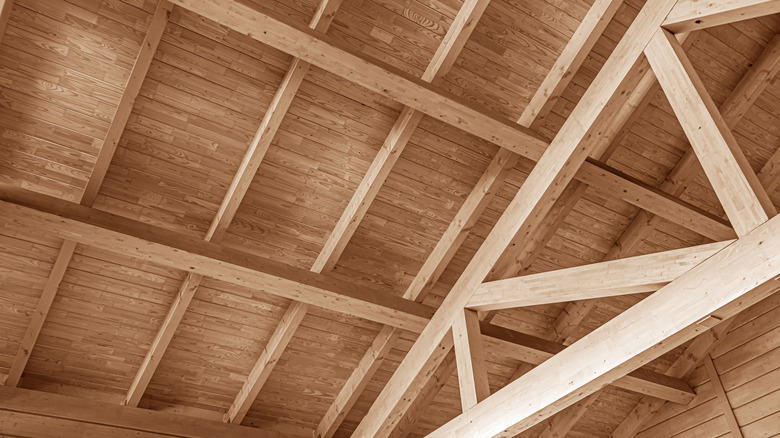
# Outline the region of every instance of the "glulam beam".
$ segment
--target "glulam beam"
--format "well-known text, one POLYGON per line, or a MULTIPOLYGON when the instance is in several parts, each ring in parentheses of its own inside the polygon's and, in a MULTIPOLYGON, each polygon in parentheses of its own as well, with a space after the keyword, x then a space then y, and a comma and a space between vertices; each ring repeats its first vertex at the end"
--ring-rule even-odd
POLYGON ((461 316, 457 318, 452 328, 457 365, 461 405, 464 412, 491 395, 488 380, 480 331, 479 319, 475 311, 464 309, 461 316))
POLYGON ((483 311, 575 301, 646 292, 654 292, 661 288, 728 245, 731 241, 721 242, 586 265, 536 274, 484 283, 479 286, 467 304, 467 308, 483 311))
POLYGON ((774 218, 745 235, 657 292, 613 319, 517 380, 498 391, 473 408, 449 422, 428 437, 490 437, 520 432, 595 392, 601 387, 640 365, 644 364, 704 332, 776 292, 780 287, 780 218, 774 218))

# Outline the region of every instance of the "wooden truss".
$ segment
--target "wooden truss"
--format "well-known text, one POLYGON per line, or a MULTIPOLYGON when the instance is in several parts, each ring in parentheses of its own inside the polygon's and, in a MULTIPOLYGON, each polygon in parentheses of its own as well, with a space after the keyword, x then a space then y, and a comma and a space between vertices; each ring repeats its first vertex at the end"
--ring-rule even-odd
MULTIPOLYGON (((690 372, 741 310, 780 289, 780 221, 765 189, 780 184, 780 152, 758 176, 752 171, 730 131, 780 68, 780 37, 774 40, 722 107, 716 108, 683 51, 687 32, 780 11, 779 0, 731 0, 716 2, 660 0, 647 3, 556 137, 549 142, 536 131, 619 7, 620 0, 597 0, 517 124, 506 121, 450 98, 436 86, 454 63, 490 0, 466 0, 422 78, 413 78, 336 46, 325 35, 342 0, 323 0, 308 29, 291 25, 234 0, 161 0, 79 205, 13 189, 0 189, 0 211, 5 227, 23 232, 33 226, 65 239, 5 385, 17 386, 77 243, 115 251, 187 272, 178 294, 122 404, 137 406, 204 276, 264 290, 294 300, 225 417, 225 422, 240 424, 312 304, 385 324, 319 425, 315 437, 332 436, 404 329, 420 336, 352 436, 387 436, 397 427, 409 429, 411 406, 431 398, 457 367, 463 412, 431 436, 487 437, 511 436, 563 410, 546 428, 542 436, 563 436, 593 403, 597 390, 609 384, 648 395, 613 435, 627 438, 665 402, 688 403, 694 395, 683 379, 690 372), (174 3, 295 56, 204 239, 198 240, 91 209, 166 24, 174 3), (296 269, 219 245, 310 66, 317 66, 406 105, 311 270, 296 269), (502 146, 402 298, 381 290, 355 290, 352 285, 318 275, 333 268, 424 114, 502 146), (562 219, 589 185, 604 188, 643 210, 602 264, 515 278, 538 254, 562 219), (634 116, 661 85, 693 147, 659 191, 603 165, 634 116), (491 199, 507 172, 523 158, 535 162, 533 171, 437 311, 421 304, 491 199), (490 325, 491 314, 476 313, 504 308, 574 300, 544 340, 490 325), (695 231, 717 243, 626 259, 652 225, 658 216, 695 231), (568 348, 568 335, 589 310, 588 299, 640 292, 656 293, 568 348), (726 211, 729 223, 677 199, 684 180, 698 159, 726 211), (530 365, 516 370, 517 380, 491 395, 484 364, 483 343, 530 365), (699 335, 665 376, 641 367, 648 361, 699 335)), ((78 408, 78 415, 97 425, 118 420, 78 408)), ((47 402, 3 390, 36 410, 47 402)), ((7 19, 11 2, 2 3, 0 30, 7 19)), ((164 433, 168 427, 195 428, 185 421, 179 425, 152 425, 164 433)))

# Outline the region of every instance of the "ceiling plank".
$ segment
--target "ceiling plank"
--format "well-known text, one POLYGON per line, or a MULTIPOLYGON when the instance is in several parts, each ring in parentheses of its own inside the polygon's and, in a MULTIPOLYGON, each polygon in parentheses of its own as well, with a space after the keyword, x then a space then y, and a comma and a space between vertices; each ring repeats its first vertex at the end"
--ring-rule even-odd
POLYGON ((454 320, 504 251, 510 240, 530 222, 545 215, 591 151, 588 147, 580 148, 580 143, 594 125, 603 108, 621 88, 626 77, 633 69, 645 46, 675 2, 663 0, 644 7, 600 72, 586 92, 512 201, 409 352, 355 431, 353 436, 373 436, 386 427, 391 428, 398 418, 390 418, 391 414, 437 344, 449 330, 454 320))
POLYGON ((428 437, 491 437, 525 430, 542 420, 596 391, 603 385, 687 341, 780 289, 780 218, 774 218, 750 232, 654 294, 642 301, 517 380, 498 391, 467 412, 457 417, 433 433, 428 437), (567 366, 576 362, 576 367, 567 366))
POLYGON ((731 131, 709 95, 682 48, 672 34, 659 28, 646 49, 645 53, 701 164, 738 235, 745 234, 777 213, 772 203, 746 159, 731 131))
POLYGON ((490 395, 487 372, 485 366, 485 359, 481 340, 478 314, 474 311, 464 309, 461 316, 457 318, 452 328, 460 391, 461 406, 464 412, 469 409, 490 395))
POLYGON ((273 12, 257 10, 233 0, 219 0, 212 2, 201 2, 193 0, 171 0, 177 4, 211 19, 221 24, 324 69, 350 81, 387 96, 407 106, 535 161, 539 159, 548 146, 547 141, 538 134, 529 129, 460 102, 427 82, 414 78, 391 67, 341 49, 328 38, 308 29, 277 20, 273 12), (262 27, 263 32, 255 32, 262 27))
MULTIPOLYGON (((294 57, 257 130, 206 234, 204 240, 217 243, 221 241, 245 196, 247 191, 295 96, 309 70, 310 65, 294 57)), ((188 273, 179 290, 177 297, 157 333, 151 347, 137 371, 132 384, 123 400, 124 405, 137 406, 142 397, 185 313, 203 277, 197 274, 188 273)), ((326 32, 343 0, 322 0, 310 23, 310 27, 316 31, 326 32)))
MULTIPOLYGON (((191 271, 236 285, 252 288, 262 287, 263 291, 343 313, 366 318, 387 325, 396 325, 417 333, 421 332, 433 311, 427 306, 397 297, 385 290, 364 290, 356 291, 352 283, 327 278, 303 269, 295 268, 213 243, 93 209, 14 187, 0 188, 0 226, 10 232, 28 232, 31 228, 80 243, 180 270, 191 271)), ((480 324, 483 337, 509 356, 540 363, 562 350, 564 346, 488 324, 480 324)), ((452 347, 452 340, 450 336, 434 350, 444 350, 429 370, 431 374, 452 347)), ((658 379, 648 377, 649 384, 658 379)), ((670 387, 680 387, 676 383, 670 387)))
POLYGON ((592 405, 596 402, 601 394, 600 392, 596 392, 568 407, 562 411, 551 420, 545 428, 539 435, 539 438, 552 438, 565 437, 568 433, 587 412, 592 405))
MULTIPOLYGON (((368 170, 324 245, 311 269, 315 272, 327 272, 333 268, 356 230, 407 144, 416 129, 424 114, 406 106, 402 111, 368 170)), ((421 80, 437 85, 449 71, 459 55, 491 0, 466 0, 462 6, 423 75, 421 80)))
MULTIPOLYGON (((109 165, 115 153, 119 140, 131 113, 135 101, 146 75, 169 18, 173 5, 166 0, 160 0, 152 17, 150 24, 111 122, 86 187, 78 201, 83 205, 92 207, 109 165)), ((47 279, 36 307, 5 382, 5 386, 17 386, 45 321, 64 275, 75 250, 75 242, 66 239, 61 247, 53 268, 47 279)), ((2 10, 0 14, 0 26, 3 19, 2 10)), ((11 1, 7 1, 5 5, 10 7, 11 1)))
POLYGON ((615 260, 484 283, 479 286, 467 304, 467 308, 484 311, 575 301, 644 292, 653 292, 659 289, 722 249, 733 241, 725 241, 686 248, 615 260))
POLYGON ((210 2, 203 2, 196 0, 172 0, 177 4, 228 27, 364 87, 389 97, 405 105, 486 140, 507 148, 521 155, 537 159, 542 155, 548 144, 542 137, 528 129, 507 120, 503 120, 471 107, 441 93, 438 88, 418 78, 414 78, 391 67, 339 48, 327 38, 307 29, 280 21, 274 17, 273 12, 258 10, 233 0, 218 0, 210 2))
POLYGON ((748 19, 772 14, 780 12, 780 3, 776 0, 720 0, 716 1, 680 0, 664 22, 662 26, 673 33, 688 32, 748 19))
POLYGON ((251 428, 234 425, 166 412, 160 412, 79 398, 18 388, 0 387, 0 411, 15 413, 33 414, 44 418, 67 419, 87 423, 130 429, 138 436, 145 432, 161 434, 168 436, 195 438, 203 438, 219 436, 227 436, 239 438, 278 438, 279 434, 251 428))
POLYGON ((283 316, 256 363, 239 393, 224 417, 225 422, 230 423, 240 424, 243 420, 285 349, 294 335, 295 331, 302 321, 308 310, 308 305, 297 301, 293 301, 283 316))

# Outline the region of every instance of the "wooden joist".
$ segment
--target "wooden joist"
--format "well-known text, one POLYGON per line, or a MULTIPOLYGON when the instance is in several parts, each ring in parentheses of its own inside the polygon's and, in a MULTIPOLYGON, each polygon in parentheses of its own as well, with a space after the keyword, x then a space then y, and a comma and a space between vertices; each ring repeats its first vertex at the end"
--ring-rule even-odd
POLYGON ((594 125, 603 108, 620 88, 624 80, 640 57, 644 48, 675 2, 666 0, 645 6, 574 110, 531 173, 428 324, 356 430, 354 436, 374 436, 381 430, 393 426, 399 419, 389 417, 437 344, 449 330, 454 320, 504 251, 508 243, 523 228, 547 213, 590 152, 589 148, 580 148, 580 143, 594 125))
POLYGON ((497 392, 467 412, 457 417, 429 436, 434 437, 491 437, 506 431, 520 432, 594 392, 605 383, 691 339, 777 291, 780 287, 780 218, 774 218, 750 232, 665 287, 615 318, 522 377, 497 392))
MULTIPOLYGON (((92 206, 103 182, 110 163, 114 155, 121 136, 126 126, 134 104, 167 24, 173 5, 166 0, 160 0, 155 11, 120 100, 118 104, 86 186, 79 200, 82 205, 92 206)), ((57 291, 75 250, 76 243, 66 239, 61 248, 53 268, 45 284, 34 313, 5 382, 6 386, 16 386, 19 382, 50 309, 57 291)), ((4 31, 4 21, 9 18, 0 14, 0 31, 4 31)), ((10 12, 11 1, 6 1, 10 12)))
POLYGON ((250 373, 246 381, 224 418, 225 422, 240 424, 253 403, 280 357, 292 338, 295 331, 302 321, 308 310, 308 305, 299 302, 293 301, 283 316, 280 322, 264 349, 260 357, 250 373))
POLYGON ((467 304, 467 308, 484 311, 590 299, 644 292, 654 292, 675 279, 728 245, 732 241, 726 241, 675 250, 597 263, 560 270, 483 283, 477 290, 467 304))
POLYGON ((535 129, 541 124, 546 116, 552 109, 560 96, 569 84, 575 73, 582 64, 623 2, 623 0, 596 0, 592 5, 558 58, 522 113, 518 121, 520 125, 535 129))
POLYGON ((745 234, 777 213, 772 203, 737 143, 731 131, 709 95, 683 50, 675 38, 666 31, 659 28, 645 51, 647 57, 681 124, 692 145, 701 164, 738 235, 745 234))
POLYGON ((712 1, 690 0, 680 0, 662 25, 671 32, 688 32, 748 19, 772 14, 780 12, 780 2, 773 0, 724 0, 712 1))
MULTIPOLYGON (((402 111, 379 152, 373 161, 350 201, 324 245, 312 267, 313 272, 327 272, 334 267, 369 208, 423 117, 422 113, 406 106, 402 111)), ((435 84, 439 83, 449 71, 459 55, 491 0, 466 0, 462 6, 423 75, 421 80, 435 84)))
POLYGON ((280 437, 277 433, 170 413, 165 413, 72 397, 17 388, 0 387, 0 434, 14 436, 20 432, 16 423, 30 417, 37 423, 39 433, 48 427, 47 435, 59 432, 64 436, 115 436, 149 437, 153 434, 161 434, 156 436, 170 436, 188 438, 202 438, 220 436, 227 436, 239 438, 280 437), (59 428, 58 420, 69 420, 84 424, 75 428, 72 435, 65 435, 68 431, 59 428), (88 429, 89 425, 109 426, 102 428, 88 429), (117 435, 124 431, 126 435, 117 435))

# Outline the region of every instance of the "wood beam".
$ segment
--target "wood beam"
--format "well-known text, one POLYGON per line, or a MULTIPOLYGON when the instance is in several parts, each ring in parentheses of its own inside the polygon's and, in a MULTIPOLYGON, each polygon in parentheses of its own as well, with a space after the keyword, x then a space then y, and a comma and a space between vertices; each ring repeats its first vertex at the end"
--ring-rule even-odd
MULTIPOLYGON (((294 57, 263 118, 251 142, 210 227, 204 239, 220 241, 233 219, 267 152, 301 85, 310 69, 311 64, 298 58, 294 57)), ((343 0, 322 0, 309 25, 313 32, 324 34, 331 25, 337 11, 343 0)))
POLYGON ((675 2, 663 0, 644 7, 602 69, 586 92, 497 223, 413 346, 356 430, 354 436, 375 436, 381 429, 392 428, 399 419, 390 416, 408 388, 414 380, 435 346, 446 334, 472 294, 483 280, 504 251, 510 240, 531 220, 545 215, 591 151, 588 147, 580 148, 580 143, 594 125, 603 108, 620 89, 627 75, 631 73, 645 46, 675 2))
MULTIPOLYGON (((105 177, 109 165, 115 153, 119 140, 131 113, 136 98, 139 92, 165 28, 173 5, 166 0, 161 0, 158 4, 140 49, 102 145, 86 187, 78 201, 83 205, 92 207, 105 177)), ((75 241, 64 240, 52 270, 48 277, 28 327, 5 382, 5 386, 16 386, 19 382, 50 309, 57 291, 75 250, 75 241)), ((8 17, 2 14, 10 11, 11 0, 4 3, 0 12, 0 39, 4 30, 4 22, 8 17)))
POLYGON ((260 356, 239 393, 224 417, 225 422, 230 423, 240 424, 253 403, 280 357, 292 338, 295 331, 302 321, 308 310, 308 305, 299 302, 293 301, 285 313, 260 356))
POLYGON ((122 401, 123 405, 136 407, 139 403, 178 327, 193 297, 203 278, 201 274, 188 273, 185 279, 180 286, 176 296, 152 343, 148 352, 138 369, 128 391, 122 401))
MULTIPOLYGON (((720 111, 727 125, 733 130, 769 84, 773 81, 780 69, 780 35, 776 35, 770 42, 750 69, 743 77, 721 106, 720 111)), ((660 221, 661 218, 645 211, 640 211, 609 252, 607 257, 618 258, 632 255, 638 246, 660 221)), ((701 169, 693 148, 689 148, 659 188, 675 197, 679 197, 693 180, 701 169)), ((768 193, 772 191, 772 186, 768 177, 774 167, 768 163, 759 175, 759 179, 768 193)), ((780 154, 775 154, 778 163, 780 163, 780 154)))
POLYGON ((780 12, 780 3, 776 0, 724 0, 712 1, 690 0, 680 0, 664 22, 662 26, 673 33, 688 32, 748 19, 772 14, 780 12))
POLYGON ((489 437, 520 432, 596 391, 602 386, 639 365, 646 363, 776 292, 780 286, 780 218, 774 218, 750 232, 657 292, 594 331, 519 379, 498 391, 470 410, 454 419, 428 437, 489 437))
POLYGON ((417 332, 425 326, 432 312, 428 307, 393 295, 385 290, 362 288, 358 291, 352 283, 327 277, 237 250, 105 212, 18 188, 0 186, 0 226, 24 233, 32 229, 62 238, 187 272, 206 276, 253 289, 262 288, 265 292, 343 313, 417 332))
MULTIPOLYGON (((36 415, 36 423, 46 424, 51 420, 50 433, 57 430, 57 420, 70 420, 83 423, 124 429, 129 433, 123 436, 146 437, 147 433, 190 438, 203 438, 221 436, 227 436, 239 438, 277 438, 278 434, 257 429, 201 419, 167 412, 165 413, 62 395, 16 388, 0 387, 0 413, 10 415, 5 418, 0 418, 0 434, 14 435, 14 413, 18 416, 36 415)), ((106 429, 101 429, 100 433, 92 435, 86 432, 83 428, 79 428, 80 433, 72 436, 106 436, 106 429)))
POLYGON ((480 285, 467 304, 468 308, 481 311, 575 301, 645 292, 654 292, 667 284, 725 247, 733 241, 727 241, 597 263, 582 266, 484 283, 480 285))
POLYGON ((730 224, 716 216, 706 212, 663 191, 643 183, 604 164, 590 160, 583 164, 575 178, 579 181, 598 188, 603 191, 651 213, 661 216, 670 221, 713 240, 720 241, 736 238, 736 234, 730 224))
MULTIPOLYGON (((207 241, 220 242, 233 219, 276 133, 309 69, 309 64, 294 58, 281 84, 277 90, 255 135, 252 140, 204 239, 207 241)), ((145 391, 183 317, 203 277, 197 274, 188 273, 179 290, 177 297, 158 331, 150 349, 138 370, 130 387, 123 401, 124 405, 137 406, 145 391)), ((342 0, 322 0, 309 24, 314 31, 325 32, 332 22, 342 0)))
POLYGON ((780 147, 762 168, 758 175, 759 180, 768 193, 775 191, 780 183, 780 147))
POLYGON ((294 56, 357 84, 395 100, 407 106, 486 140, 507 148, 521 155, 538 159, 547 147, 547 143, 542 137, 528 129, 506 120, 499 119, 440 92, 438 88, 418 78, 414 78, 391 67, 339 48, 330 39, 300 26, 280 21, 273 12, 254 8, 233 0, 218 0, 207 2, 196 0, 172 0, 177 4, 234 30, 294 56))
POLYGON ((743 154, 732 133, 676 39, 666 31, 659 29, 645 50, 646 55, 680 122, 693 147, 700 162, 738 235, 743 235, 776 214, 775 208, 743 154))
POLYGON ((461 404, 464 412, 491 395, 489 385, 480 333, 479 319, 476 312, 464 308, 461 316, 457 318, 452 328, 457 365, 461 404))
POLYGON ((708 376, 717 398, 723 410, 724 416, 728 425, 733 438, 743 438, 743 435, 736 419, 734 413, 722 384, 720 377, 709 354, 705 356, 703 363, 708 376))
MULTIPOLYGON (((333 268, 359 225, 423 117, 422 113, 411 108, 405 107, 391 130, 384 143, 323 247, 312 267, 313 272, 327 272, 333 268)), ((435 84, 439 83, 449 71, 459 55, 491 0, 466 0, 458 13, 423 75, 421 80, 435 84)))

